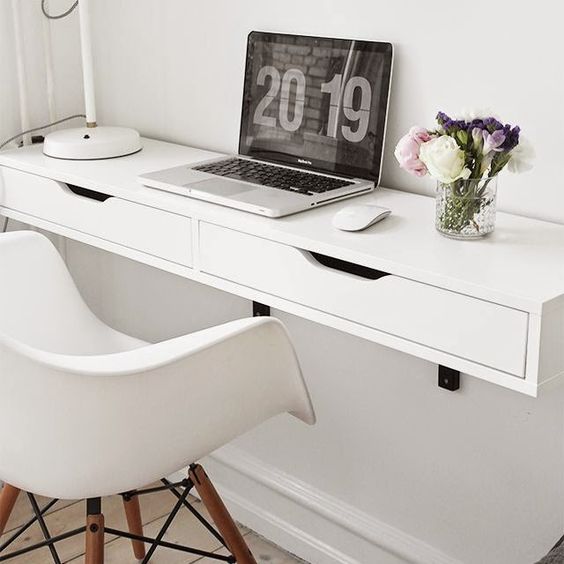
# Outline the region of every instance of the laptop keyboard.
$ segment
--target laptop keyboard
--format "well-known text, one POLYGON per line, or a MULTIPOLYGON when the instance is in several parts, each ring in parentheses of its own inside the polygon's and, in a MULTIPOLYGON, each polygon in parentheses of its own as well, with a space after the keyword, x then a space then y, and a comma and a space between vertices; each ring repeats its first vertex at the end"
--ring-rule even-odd
POLYGON ((346 180, 314 174, 243 159, 231 158, 198 166, 193 169, 215 175, 294 192, 311 196, 354 184, 346 180))

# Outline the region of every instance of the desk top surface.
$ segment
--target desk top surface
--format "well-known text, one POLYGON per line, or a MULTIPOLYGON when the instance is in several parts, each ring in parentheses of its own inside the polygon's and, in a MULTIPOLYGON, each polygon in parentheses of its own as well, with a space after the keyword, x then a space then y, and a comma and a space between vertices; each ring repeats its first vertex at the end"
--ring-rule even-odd
POLYGON ((103 161, 65 161, 44 157, 40 145, 0 153, 0 165, 55 179, 168 211, 209 221, 300 248, 318 252, 486 300, 539 314, 543 308, 564 304, 564 226, 556 224, 503 213, 498 214, 496 231, 486 238, 473 241, 458 241, 443 237, 434 229, 434 198, 400 191, 380 188, 371 194, 355 198, 355 203, 372 202, 393 209, 390 217, 362 232, 349 233, 336 230, 331 223, 333 214, 351 202, 344 201, 279 219, 272 219, 200 201, 142 186, 137 180, 138 174, 215 157, 216 153, 144 138, 142 152, 131 156, 103 161))

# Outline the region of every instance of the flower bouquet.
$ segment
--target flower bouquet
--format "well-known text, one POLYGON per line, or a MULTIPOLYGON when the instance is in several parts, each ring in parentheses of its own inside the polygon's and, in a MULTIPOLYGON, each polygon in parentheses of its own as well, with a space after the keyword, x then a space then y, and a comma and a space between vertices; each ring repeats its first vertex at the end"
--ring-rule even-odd
POLYGON ((438 112, 436 120, 438 125, 433 131, 414 126, 397 144, 394 155, 402 168, 418 177, 428 174, 437 180, 436 227, 441 233, 454 238, 472 238, 481 237, 493 231, 495 224, 495 207, 497 187, 497 175, 507 165, 512 172, 522 172, 531 168, 532 150, 520 135, 520 127, 502 123, 493 116, 481 117, 476 113, 468 113, 455 120, 442 112, 438 112))

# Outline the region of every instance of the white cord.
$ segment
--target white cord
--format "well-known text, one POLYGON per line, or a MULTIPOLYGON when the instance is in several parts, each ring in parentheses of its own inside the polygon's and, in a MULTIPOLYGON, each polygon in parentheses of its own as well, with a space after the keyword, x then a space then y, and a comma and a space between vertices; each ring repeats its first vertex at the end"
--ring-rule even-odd
POLYGON ((0 144, 0 150, 13 141, 24 135, 36 132, 53 126, 58 125, 64 122, 79 118, 86 118, 85 114, 76 114, 50 123, 34 128, 29 129, 25 131, 19 133, 8 139, 0 144))
POLYGON ((46 0, 42 0, 41 4, 41 8, 43 13, 45 17, 52 20, 56 20, 64 18, 69 15, 75 10, 78 5, 78 0, 75 1, 68 10, 60 14, 54 15, 49 14, 46 7, 46 0))

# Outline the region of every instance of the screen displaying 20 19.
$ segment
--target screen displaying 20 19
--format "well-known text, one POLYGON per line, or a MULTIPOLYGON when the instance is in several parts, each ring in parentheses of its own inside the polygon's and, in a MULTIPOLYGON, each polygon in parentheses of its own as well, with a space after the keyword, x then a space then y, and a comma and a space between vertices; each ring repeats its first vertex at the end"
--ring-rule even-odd
MULTIPOLYGON (((309 164, 323 169, 336 170, 342 165, 361 170, 373 170, 375 155, 381 153, 389 84, 391 53, 383 49, 366 49, 367 43, 341 40, 308 38, 293 36, 273 36, 265 40, 259 35, 249 51, 246 74, 240 153, 276 160, 278 154, 284 162, 290 154, 298 164, 309 164)), ((372 44, 367 45, 387 46, 389 44, 372 44)))

